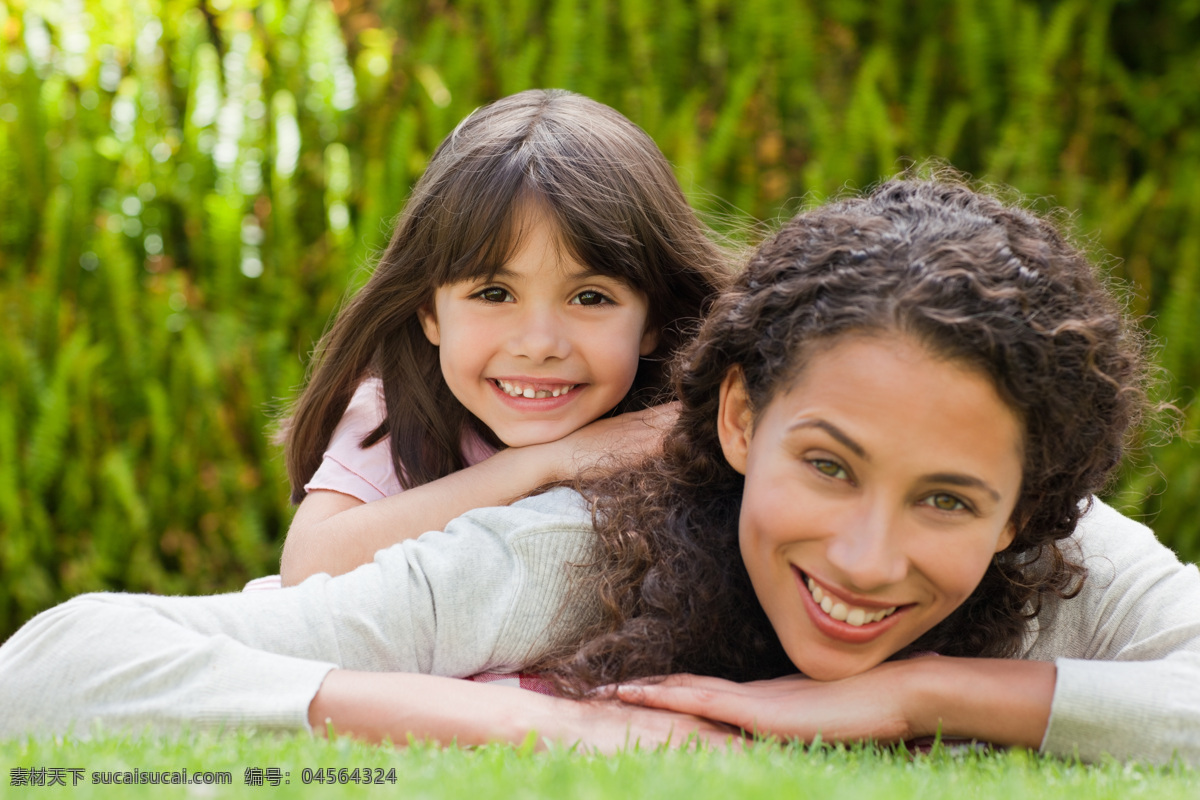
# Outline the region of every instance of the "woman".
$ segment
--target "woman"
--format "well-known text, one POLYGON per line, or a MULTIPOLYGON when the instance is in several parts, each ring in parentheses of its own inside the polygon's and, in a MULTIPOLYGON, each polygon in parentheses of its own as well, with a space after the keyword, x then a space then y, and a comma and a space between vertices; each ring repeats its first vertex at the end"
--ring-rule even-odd
POLYGON ((1200 578, 1136 524, 1089 499, 1114 467, 1144 399, 1138 343, 1083 257, 1049 223, 952 182, 900 181, 799 216, 759 250, 733 291, 721 297, 676 376, 683 409, 661 459, 585 485, 584 496, 561 488, 504 508, 473 511, 437 533, 379 552, 374 563, 335 580, 320 575, 284 592, 193 598, 88 595, 38 615, 0 649, 3 734, 84 729, 95 718, 108 725, 324 727, 372 738, 425 736, 462 742, 521 739, 530 731, 607 748, 695 731, 708 740, 724 736, 721 725, 609 703, 584 703, 438 678, 533 668, 546 671, 566 694, 679 670, 762 684, 718 689, 750 696, 749 714, 696 678, 617 689, 622 698, 726 718, 740 727, 805 738, 893 740, 938 731, 1068 754, 1200 758, 1200 578))

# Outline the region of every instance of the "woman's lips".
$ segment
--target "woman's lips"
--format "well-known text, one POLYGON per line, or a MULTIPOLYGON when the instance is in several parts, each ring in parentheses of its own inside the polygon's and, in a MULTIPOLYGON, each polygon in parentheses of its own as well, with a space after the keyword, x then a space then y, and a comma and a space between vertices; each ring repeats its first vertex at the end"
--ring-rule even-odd
POLYGON ((911 605, 891 606, 861 606, 839 599, 793 565, 793 570, 802 602, 814 625, 820 632, 831 638, 853 644, 863 644, 871 641, 894 626, 908 611, 911 605))

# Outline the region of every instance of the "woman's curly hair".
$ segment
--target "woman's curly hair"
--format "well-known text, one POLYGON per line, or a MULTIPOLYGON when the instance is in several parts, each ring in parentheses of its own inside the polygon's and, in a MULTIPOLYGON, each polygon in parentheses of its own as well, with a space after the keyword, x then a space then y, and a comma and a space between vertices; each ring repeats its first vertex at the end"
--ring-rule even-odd
POLYGON ((731 368, 741 368, 753 413, 761 413, 777 393, 795 383, 811 354, 850 334, 907 335, 934 354, 991 376, 998 393, 1024 424, 1023 482, 1013 515, 1016 538, 990 565, 980 584, 963 605, 909 648, 957 655, 1001 657, 1017 653, 1022 634, 1044 595, 1074 596, 1086 575, 1059 547, 1121 459, 1127 436, 1142 414, 1146 397, 1142 339, 1084 255, 1047 219, 944 176, 931 180, 897 179, 863 196, 839 200, 800 214, 758 248, 733 288, 718 299, 694 343, 679 356, 674 377, 682 409, 660 455, 637 468, 586 481, 581 488, 593 503, 600 553, 587 578, 601 598, 602 616, 569 648, 542 662, 569 693, 631 678, 685 671, 745 681, 795 672, 755 596, 739 553, 737 525, 744 479, 725 462, 717 435, 718 388, 731 368))

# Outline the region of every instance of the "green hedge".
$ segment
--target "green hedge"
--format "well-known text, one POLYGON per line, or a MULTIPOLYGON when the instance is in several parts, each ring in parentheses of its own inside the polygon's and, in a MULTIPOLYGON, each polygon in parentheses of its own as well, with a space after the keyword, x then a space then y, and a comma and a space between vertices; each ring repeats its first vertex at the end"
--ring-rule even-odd
MULTIPOLYGON (((99 587, 186 593, 235 588, 249 577, 273 570, 290 515, 282 460, 268 433, 273 419, 302 383, 307 355, 349 287, 358 286, 433 146, 474 106, 530 86, 565 86, 611 104, 645 127, 672 160, 691 198, 719 224, 778 219, 802 204, 892 174, 906 159, 942 158, 962 169, 1078 211, 1077 222, 1130 290, 1130 304, 1162 341, 1161 360, 1171 377, 1163 393, 1185 409, 1187 436, 1200 432, 1200 405, 1187 406, 1200 379, 1198 262, 1200 249, 1200 3, 1144 6, 1115 0, 902 2, 898 0, 662 0, 548 0, 403 2, 399 0, 143 0, 139 2, 0 2, 0 635, 58 599, 99 587)), ((1160 536, 1193 560, 1199 552, 1200 458, 1185 438, 1152 441, 1113 493, 1124 508, 1153 519, 1160 536)))

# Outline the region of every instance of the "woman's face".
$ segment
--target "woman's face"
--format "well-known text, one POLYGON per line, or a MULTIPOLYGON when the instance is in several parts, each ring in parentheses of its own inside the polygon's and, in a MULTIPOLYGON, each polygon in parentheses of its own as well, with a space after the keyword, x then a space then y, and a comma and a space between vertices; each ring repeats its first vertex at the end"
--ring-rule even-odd
POLYGON ((857 674, 879 664, 947 617, 975 588, 994 554, 1009 546, 1015 534, 1009 520, 1021 487, 1023 427, 983 374, 932 355, 912 339, 899 335, 887 338, 849 336, 814 354, 796 381, 754 416, 748 408, 739 372, 733 370, 722 386, 719 429, 726 458, 746 479, 740 519, 740 549, 758 598, 792 661, 807 676, 828 681, 857 674))

